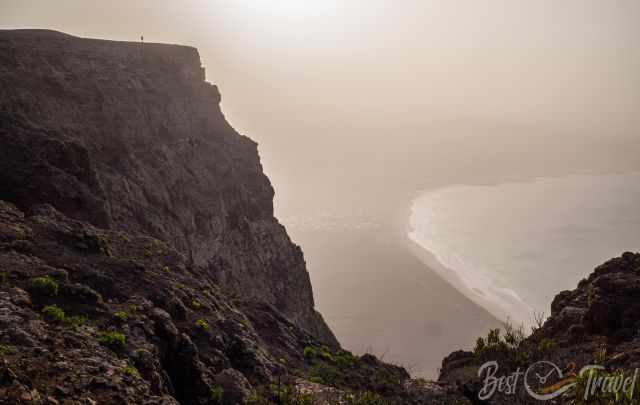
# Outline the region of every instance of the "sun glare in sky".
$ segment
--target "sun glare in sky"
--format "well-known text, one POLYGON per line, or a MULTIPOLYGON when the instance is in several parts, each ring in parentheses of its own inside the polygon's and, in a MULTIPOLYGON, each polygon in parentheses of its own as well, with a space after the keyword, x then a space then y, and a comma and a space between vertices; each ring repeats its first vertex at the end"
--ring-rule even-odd
POLYGON ((276 1, 266 0, 247 1, 226 3, 226 7, 220 7, 218 3, 211 3, 210 8, 211 13, 224 13, 226 17, 226 23, 236 27, 237 32, 244 32, 256 38, 256 42, 263 46, 271 47, 276 46, 334 47, 350 33, 361 30, 365 26, 375 26, 377 15, 374 1, 367 5, 360 1, 347 2, 335 0, 312 1, 280 0, 276 1))

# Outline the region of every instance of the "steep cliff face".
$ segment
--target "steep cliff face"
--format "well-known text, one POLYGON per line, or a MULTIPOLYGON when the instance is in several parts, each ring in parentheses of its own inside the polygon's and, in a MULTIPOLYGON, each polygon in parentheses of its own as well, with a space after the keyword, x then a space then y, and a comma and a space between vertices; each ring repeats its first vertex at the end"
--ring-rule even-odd
POLYGON ((216 86, 208 83, 196 49, 182 46, 118 42, 78 38, 55 32, 38 30, 0 31, 0 198, 14 203, 23 211, 37 203, 48 203, 70 218, 86 221, 98 227, 136 234, 147 234, 166 242, 186 256, 188 261, 229 291, 273 306, 294 322, 331 346, 337 344, 331 332, 314 308, 312 292, 301 249, 291 242, 284 229, 273 216, 273 189, 260 164, 256 143, 236 132, 225 119, 220 109, 220 95, 216 86))

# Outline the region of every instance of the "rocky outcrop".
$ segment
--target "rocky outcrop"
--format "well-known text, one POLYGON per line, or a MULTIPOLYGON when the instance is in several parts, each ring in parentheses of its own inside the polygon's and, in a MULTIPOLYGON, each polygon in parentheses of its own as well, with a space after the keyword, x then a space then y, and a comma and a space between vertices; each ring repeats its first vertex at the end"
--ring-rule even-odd
POLYGON ((299 403, 334 404, 350 396, 363 399, 361 403, 421 404, 457 397, 446 388, 410 380, 404 368, 383 363, 372 355, 356 356, 343 350, 328 347, 266 303, 240 297, 220 286, 215 278, 164 242, 148 236, 98 228, 85 222, 69 218, 49 204, 36 204, 26 213, 0 199, 0 404, 215 404, 219 405, 299 403))
POLYGON ((336 340, 314 307, 312 291, 302 252, 289 238, 285 230, 273 216, 273 189, 260 164, 256 143, 236 132, 226 121, 220 109, 220 94, 216 86, 206 81, 197 50, 183 46, 118 42, 78 38, 56 32, 40 30, 0 31, 0 194, 0 198, 14 203, 23 211, 35 204, 47 203, 70 218, 85 221, 101 228, 148 235, 161 240, 185 255, 188 263, 199 267, 203 277, 211 277, 223 288, 242 297, 271 305, 293 322, 331 346, 337 346, 336 340))
MULTIPOLYGON (((50 205, 35 205, 27 216, 11 204, 0 201, 0 345, 1 358, 0 398, 7 398, 8 403, 55 403, 64 399, 94 403, 208 403, 213 388, 225 383, 227 374, 235 372, 255 384, 267 381, 282 367, 273 357, 248 320, 230 301, 211 277, 204 276, 187 262, 182 255, 160 240, 96 228, 86 223, 68 218, 50 205)), ((290 353, 300 353, 314 338, 296 330, 281 337, 291 348, 287 357, 294 365, 301 362, 290 353)), ((293 325, 281 316, 274 325, 278 331, 293 325)), ((243 391, 228 389, 229 395, 243 391)))
POLYGON ((583 335, 597 335, 604 336, 613 342, 624 342, 640 337, 640 268, 640 255, 627 252, 620 257, 612 259, 596 268, 590 276, 579 283, 578 288, 572 291, 564 291, 558 294, 554 299, 551 306, 551 316, 545 325, 546 334, 553 337, 565 335, 569 332, 569 337, 579 337, 583 335))
MULTIPOLYGON (((560 292, 551 303, 551 315, 545 322, 534 329, 530 336, 514 334, 495 339, 487 338, 474 352, 456 351, 443 360, 439 381, 455 385, 470 398, 476 398, 482 386, 477 374, 480 366, 486 361, 497 360, 501 368, 500 374, 505 375, 518 369, 523 370, 539 361, 549 361, 563 368, 569 377, 586 365, 596 365, 604 367, 602 373, 631 373, 640 366, 640 254, 627 252, 618 257, 610 260, 599 266, 573 290, 560 292)), ((521 390, 518 396, 497 395, 487 402, 493 404, 509 404, 516 400, 520 403, 539 403, 521 390)), ((593 398, 591 402, 578 402, 577 393, 573 390, 556 399, 556 403, 618 403, 609 397, 593 398)))

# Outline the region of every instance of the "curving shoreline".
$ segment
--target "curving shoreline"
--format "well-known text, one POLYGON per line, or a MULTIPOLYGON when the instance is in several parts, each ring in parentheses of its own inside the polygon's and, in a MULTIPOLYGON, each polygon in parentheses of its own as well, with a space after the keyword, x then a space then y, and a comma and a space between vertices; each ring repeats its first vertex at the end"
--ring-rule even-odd
POLYGON ((533 312, 544 312, 548 301, 547 286, 539 283, 539 278, 548 278, 554 287, 569 288, 574 279, 585 275, 574 271, 585 267, 585 262, 602 260, 618 252, 610 246, 631 248, 637 234, 632 225, 639 218, 630 208, 640 199, 638 190, 635 186, 640 172, 584 173, 532 178, 525 181, 511 181, 486 185, 454 185, 425 191, 413 200, 407 235, 411 252, 461 293, 500 319, 526 325, 531 323, 533 312), (611 223, 627 222, 628 226, 616 226, 616 233, 610 232, 611 223))

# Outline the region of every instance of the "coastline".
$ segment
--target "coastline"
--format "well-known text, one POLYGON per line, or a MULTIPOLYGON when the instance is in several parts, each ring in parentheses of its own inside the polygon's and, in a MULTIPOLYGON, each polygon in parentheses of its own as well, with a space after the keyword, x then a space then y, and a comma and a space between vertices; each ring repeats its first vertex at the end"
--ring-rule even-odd
POLYGON ((361 216, 373 227, 344 222, 349 215, 337 217, 327 226, 317 222, 318 217, 312 214, 306 216, 307 222, 295 221, 293 217, 283 218, 292 239, 303 247, 313 285, 316 306, 345 348, 359 354, 371 352, 389 361, 403 365, 416 377, 437 378, 442 359, 455 350, 470 350, 478 336, 484 336, 490 328, 501 327, 506 317, 496 316, 472 299, 473 295, 456 272, 439 262, 433 253, 411 240, 411 214, 415 199, 427 192, 458 185, 490 186, 513 182, 532 182, 539 178, 558 178, 572 175, 619 174, 630 170, 613 170, 609 171, 573 171, 561 174, 553 173, 542 176, 511 176, 507 178, 477 178, 473 181, 453 181, 433 183, 428 187, 396 197, 395 202, 385 210, 361 216))
MULTIPOLYGON (((491 291, 487 291, 487 286, 474 285, 466 279, 460 273, 444 264, 437 258, 435 254, 421 245, 410 236, 407 239, 408 250, 429 269, 438 275, 464 296, 482 308, 488 311, 493 317, 500 322, 514 322, 519 325, 522 324, 526 325, 529 320, 526 316, 530 315, 534 312, 528 309, 523 313, 517 317, 506 308, 510 307, 508 302, 501 302, 495 298, 491 291)), ((523 302, 512 302, 512 304, 519 305, 527 305, 523 302)))
POLYGON ((488 311, 498 319, 528 326, 532 322, 532 317, 535 309, 520 298, 516 292, 509 289, 496 286, 486 275, 466 274, 447 264, 429 245, 413 227, 412 220, 415 214, 415 209, 418 199, 427 197, 431 194, 450 189, 470 187, 491 187, 540 183, 550 180, 570 179, 584 177, 599 177, 633 175, 640 174, 638 171, 618 170, 604 171, 576 171, 562 175, 528 177, 516 180, 512 179, 502 181, 457 183, 427 189, 415 194, 406 213, 407 245, 410 252, 424 263, 426 267, 434 271, 457 290, 475 303, 488 311))
POLYGON ((358 354, 373 353, 391 362, 405 366, 413 376, 437 379, 442 359, 455 350, 472 348, 477 337, 485 335, 489 329, 499 327, 501 322, 484 309, 459 292, 436 271, 415 256, 408 248, 409 240, 406 235, 399 236, 395 229, 381 226, 373 228, 345 228, 301 231, 290 229, 295 239, 304 246, 318 308, 344 347, 358 354))

